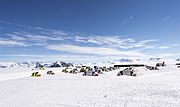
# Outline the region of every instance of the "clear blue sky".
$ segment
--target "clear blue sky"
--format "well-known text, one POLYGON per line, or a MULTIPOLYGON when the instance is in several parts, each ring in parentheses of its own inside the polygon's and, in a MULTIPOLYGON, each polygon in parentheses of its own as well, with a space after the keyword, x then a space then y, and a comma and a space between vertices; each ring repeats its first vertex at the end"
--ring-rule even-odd
POLYGON ((180 0, 0 0, 0 61, 11 61, 46 60, 54 60, 83 61, 87 59, 90 61, 95 59, 100 60, 116 59, 122 57, 134 57, 138 58, 143 57, 153 57, 174 58, 180 55, 179 41, 180 39, 180 0))

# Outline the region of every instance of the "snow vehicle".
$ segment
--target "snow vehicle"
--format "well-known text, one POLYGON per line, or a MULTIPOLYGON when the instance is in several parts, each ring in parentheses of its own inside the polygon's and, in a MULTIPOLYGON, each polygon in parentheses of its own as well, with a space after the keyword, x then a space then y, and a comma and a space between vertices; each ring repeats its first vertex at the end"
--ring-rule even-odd
POLYGON ((136 76, 136 74, 133 67, 128 67, 130 68, 127 68, 121 71, 116 75, 118 76, 125 75, 132 76, 136 76))
POLYGON ((84 68, 82 68, 81 67, 80 72, 86 72, 86 69, 84 68))
POLYGON ((162 67, 166 66, 165 62, 161 63, 157 63, 156 66, 157 67, 162 67))
POLYGON ((115 67, 111 67, 107 68, 108 71, 112 71, 115 70, 115 67))
POLYGON ((94 68, 94 71, 99 74, 103 74, 102 67, 95 66, 92 68, 90 69, 92 70, 94 68))
POLYGON ((86 66, 82 66, 82 69, 81 67, 80 72, 85 72, 90 70, 91 68, 86 66))
POLYGON ((112 71, 110 67, 107 68, 108 71, 112 71))
POLYGON ((38 72, 33 72, 31 76, 34 77, 40 77, 42 75, 38 72))
POLYGON ((52 71, 47 71, 47 74, 52 75, 56 74, 52 71))
POLYGON ((66 68, 62 70, 62 72, 67 73, 71 72, 72 68, 67 68, 66 66, 66 68))
POLYGON ((66 68, 61 71, 63 72, 68 73, 72 73, 75 74, 79 71, 75 68, 70 68, 66 67, 66 68))
POLYGON ((98 74, 103 74, 102 69, 98 69, 100 68, 96 69, 95 68, 95 72, 100 73, 98 74))
POLYGON ((89 71, 85 71, 83 75, 84 76, 98 76, 98 73, 92 70, 87 70, 89 71))
POLYGON ((69 73, 77 74, 78 73, 78 69, 77 68, 73 68, 75 69, 72 69, 69 73))
POLYGON ((98 66, 94 66, 94 69, 98 69, 99 67, 98 66))
POLYGON ((101 68, 103 72, 108 72, 108 69, 105 67, 103 67, 101 68))
POLYGON ((160 70, 156 67, 150 66, 145 66, 147 69, 152 70, 160 70))
POLYGON ((176 68, 180 68, 180 63, 179 63, 174 64, 178 67, 176 68))
POLYGON ((46 70, 45 69, 44 67, 42 67, 38 69, 42 70, 46 70))

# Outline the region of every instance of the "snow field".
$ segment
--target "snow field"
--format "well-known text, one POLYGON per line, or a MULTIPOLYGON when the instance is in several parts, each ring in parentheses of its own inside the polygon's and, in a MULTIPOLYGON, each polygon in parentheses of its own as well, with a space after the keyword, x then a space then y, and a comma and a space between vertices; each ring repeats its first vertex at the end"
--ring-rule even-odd
MULTIPOLYGON (((86 76, 82 76, 82 74, 70 74, 62 73, 61 69, 57 68, 49 69, 45 70, 45 71, 50 70, 54 71, 57 74, 53 75, 45 75, 46 72, 42 71, 39 72, 44 73, 41 77, 34 78, 30 76, 32 71, 24 72, 14 72, 24 75, 21 77, 8 79, 6 80, 0 81, 0 107, 62 107, 179 107, 180 105, 180 69, 178 69, 173 66, 169 66, 162 68, 158 71, 151 71, 144 68, 137 68, 138 77, 122 76, 116 76, 121 69, 113 71, 107 72, 97 77, 86 76), (28 73, 26 74, 21 74, 22 73, 28 73)), ((14 73, 10 73, 8 74, 2 74, 0 78, 2 78, 2 75, 10 75, 14 73)))

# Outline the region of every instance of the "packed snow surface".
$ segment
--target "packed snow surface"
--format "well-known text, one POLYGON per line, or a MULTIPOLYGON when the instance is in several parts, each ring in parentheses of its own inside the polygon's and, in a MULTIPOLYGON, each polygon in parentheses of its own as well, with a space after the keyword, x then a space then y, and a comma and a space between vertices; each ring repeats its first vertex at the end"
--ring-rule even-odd
POLYGON ((161 70, 153 71, 148 70, 145 68, 136 68, 138 75, 137 77, 125 76, 117 76, 117 73, 124 68, 119 69, 114 71, 106 72, 99 76, 82 76, 82 73, 76 74, 68 74, 61 72, 63 68, 51 68, 44 70, 38 71, 43 75, 40 77, 31 77, 31 73, 34 72, 29 68, 22 68, 0 69, 0 107, 180 107, 180 67, 179 70, 176 66, 170 65, 169 66, 159 69, 161 70), (55 75, 48 75, 45 73, 49 70, 55 71, 55 75))

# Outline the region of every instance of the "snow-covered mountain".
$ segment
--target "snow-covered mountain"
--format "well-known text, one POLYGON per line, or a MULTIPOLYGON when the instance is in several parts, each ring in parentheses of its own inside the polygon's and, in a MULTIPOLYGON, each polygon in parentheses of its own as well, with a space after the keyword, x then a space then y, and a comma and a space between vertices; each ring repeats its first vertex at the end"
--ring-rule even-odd
POLYGON ((133 62, 133 60, 131 59, 126 58, 122 58, 118 60, 113 60, 116 62, 133 62))
POLYGON ((6 68, 21 67, 38 67, 36 68, 41 67, 69 67, 74 65, 72 63, 68 63, 61 61, 57 61, 55 62, 24 62, 20 63, 12 62, 0 62, 0 68, 6 68))
POLYGON ((67 63, 62 61, 60 62, 61 61, 57 61, 50 66, 51 67, 69 67, 74 65, 71 63, 67 63))
POLYGON ((149 61, 159 61, 163 58, 149 58, 149 61))
POLYGON ((14 67, 19 66, 19 64, 14 62, 0 62, 0 68, 10 68, 14 67))
POLYGON ((177 58, 176 61, 180 61, 180 58, 177 58))

